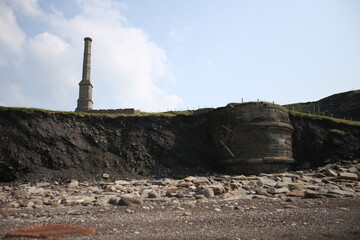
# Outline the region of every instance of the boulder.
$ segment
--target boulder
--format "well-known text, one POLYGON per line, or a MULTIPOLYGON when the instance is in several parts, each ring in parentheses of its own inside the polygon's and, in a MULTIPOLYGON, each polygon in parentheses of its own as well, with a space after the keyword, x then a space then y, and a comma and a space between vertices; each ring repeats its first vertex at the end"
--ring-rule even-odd
POLYGON ((199 195, 203 195, 207 198, 211 198, 215 196, 214 191, 210 188, 206 188, 201 190, 197 192, 196 191, 196 196, 199 195))
POLYGON ((119 206, 137 207, 139 207, 143 205, 143 199, 141 198, 124 197, 123 197, 122 196, 118 203, 119 206))

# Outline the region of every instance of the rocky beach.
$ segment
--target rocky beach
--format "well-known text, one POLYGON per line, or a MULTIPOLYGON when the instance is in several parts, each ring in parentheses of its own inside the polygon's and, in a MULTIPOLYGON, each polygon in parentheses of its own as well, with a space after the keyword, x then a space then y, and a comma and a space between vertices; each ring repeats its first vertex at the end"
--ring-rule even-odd
POLYGON ((73 180, 67 183, 48 182, 2 184, 0 190, 0 234, 3 238, 7 233, 26 226, 37 224, 73 224, 96 229, 96 234, 65 235, 60 239, 212 239, 358 239, 360 235, 360 191, 359 175, 360 165, 358 160, 350 160, 331 164, 312 170, 268 174, 231 176, 227 175, 209 176, 188 176, 181 179, 113 179, 106 173, 102 174, 103 180, 91 182, 73 180))

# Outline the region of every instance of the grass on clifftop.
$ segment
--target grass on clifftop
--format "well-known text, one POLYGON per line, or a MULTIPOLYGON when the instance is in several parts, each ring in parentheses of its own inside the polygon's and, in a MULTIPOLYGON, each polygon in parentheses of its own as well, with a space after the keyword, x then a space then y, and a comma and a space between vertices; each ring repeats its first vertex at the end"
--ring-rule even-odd
MULTIPOLYGON (((173 117, 179 115, 191 115, 195 112, 190 110, 181 111, 177 111, 163 112, 153 113, 141 112, 140 114, 136 115, 112 114, 107 114, 89 113, 83 112, 65 111, 61 111, 49 110, 37 108, 11 107, 0 106, 0 111, 6 111, 11 110, 22 111, 31 113, 32 112, 43 112, 51 114, 71 114, 79 116, 83 116, 106 117, 117 117, 121 116, 126 117, 144 117, 148 116, 167 117, 173 117)), ((321 120, 327 120, 339 123, 355 126, 360 126, 360 121, 353 121, 328 117, 326 116, 314 115, 295 111, 289 110, 290 115, 304 117, 321 120)), ((260 103, 272 105, 277 106, 281 106, 272 103, 262 102, 245 102, 243 103, 230 103, 228 104, 236 105, 252 103, 260 103)))
POLYGON ((227 104, 227 106, 232 105, 236 106, 239 105, 254 104, 264 104, 278 107, 282 107, 283 106, 273 103, 264 101, 254 102, 256 101, 252 101, 248 102, 244 102, 240 103, 234 102, 227 104))
POLYGON ((85 116, 106 117, 116 117, 120 116, 129 117, 139 117, 148 116, 169 117, 173 117, 179 115, 189 115, 193 114, 193 112, 189 110, 184 111, 180 111, 160 112, 156 113, 140 112, 142 113, 136 115, 128 114, 111 114, 89 113, 85 112, 65 111, 60 111, 50 110, 38 108, 13 107, 10 107, 0 106, 0 111, 14 110, 18 111, 22 111, 31 113, 34 112, 43 112, 53 114, 57 113, 60 114, 71 114, 81 116, 85 116))
POLYGON ((64 114, 84 115, 97 116, 106 115, 108 114, 101 114, 91 113, 81 112, 65 111, 47 110, 48 109, 34 108, 16 107, 10 107, 0 106, 0 111, 14 110, 19 111, 30 112, 43 112, 53 114, 53 113, 64 114))
POLYGON ((299 112, 290 110, 290 112, 289 110, 290 115, 304 117, 321 120, 326 120, 333 121, 333 122, 345 124, 355 126, 360 126, 360 121, 354 121, 342 119, 337 118, 333 118, 325 116, 318 115, 314 115, 306 113, 299 112))

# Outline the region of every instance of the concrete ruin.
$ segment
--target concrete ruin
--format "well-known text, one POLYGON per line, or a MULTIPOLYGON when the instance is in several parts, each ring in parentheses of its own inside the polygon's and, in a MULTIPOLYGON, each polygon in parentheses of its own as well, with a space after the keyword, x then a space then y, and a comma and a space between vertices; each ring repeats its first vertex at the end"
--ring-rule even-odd
POLYGON ((240 174, 246 173, 251 174, 265 172, 274 172, 289 168, 294 162, 292 148, 292 134, 294 130, 289 118, 289 113, 287 109, 278 105, 263 103, 245 103, 243 104, 230 104, 223 108, 216 110, 211 114, 212 128, 211 135, 219 153, 219 159, 218 164, 226 173, 233 174, 240 174))

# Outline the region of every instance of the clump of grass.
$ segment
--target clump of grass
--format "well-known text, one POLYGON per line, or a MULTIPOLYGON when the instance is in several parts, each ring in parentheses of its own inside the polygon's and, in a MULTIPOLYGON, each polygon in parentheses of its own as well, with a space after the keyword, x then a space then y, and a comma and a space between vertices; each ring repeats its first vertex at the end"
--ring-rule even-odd
POLYGON ((348 134, 344 131, 337 129, 330 129, 329 131, 330 133, 334 133, 340 135, 344 135, 348 134))

